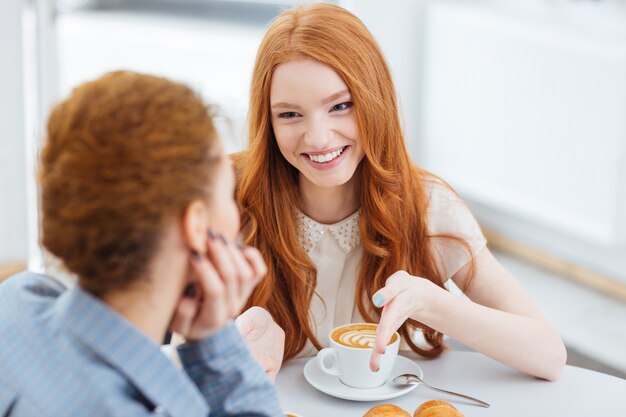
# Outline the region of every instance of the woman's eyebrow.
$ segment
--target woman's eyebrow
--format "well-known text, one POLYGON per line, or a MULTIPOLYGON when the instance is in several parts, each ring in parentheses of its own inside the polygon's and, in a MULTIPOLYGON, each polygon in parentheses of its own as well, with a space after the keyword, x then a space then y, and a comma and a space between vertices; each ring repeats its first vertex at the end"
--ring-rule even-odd
POLYGON ((290 103, 284 102, 279 102, 271 105, 271 108, 291 108, 300 109, 302 108, 298 105, 290 103))
MULTIPOLYGON (((343 96, 350 94, 350 91, 346 89, 339 91, 330 95, 322 100, 322 104, 327 104, 343 96)), ((271 107, 272 109, 277 108, 288 108, 301 109, 301 106, 291 103, 283 102, 272 103, 271 107)))
POLYGON ((329 96, 322 101, 323 104, 327 104, 345 95, 349 95, 350 91, 346 89, 339 91, 329 96))

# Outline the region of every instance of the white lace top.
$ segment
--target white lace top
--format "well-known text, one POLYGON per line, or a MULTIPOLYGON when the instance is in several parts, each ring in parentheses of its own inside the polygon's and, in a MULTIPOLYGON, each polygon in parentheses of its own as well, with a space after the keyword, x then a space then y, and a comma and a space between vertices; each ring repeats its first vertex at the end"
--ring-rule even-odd
MULTIPOLYGON (((329 225, 319 223, 298 211, 298 239, 317 269, 317 284, 316 291, 319 297, 314 296, 311 303, 311 313, 317 337, 322 346, 327 346, 329 332, 335 327, 346 323, 363 321, 356 305, 355 296, 359 264, 363 255, 363 248, 359 233, 359 210, 340 222, 329 225)), ((476 221, 470 211, 458 196, 438 180, 434 180, 426 184, 430 202, 428 212, 428 225, 430 234, 451 234, 465 238, 475 255, 486 246, 486 241, 476 221)), ((435 238, 433 244, 439 266, 449 279, 470 260, 469 255, 463 246, 453 240, 435 238)), ((317 354, 314 347, 309 340, 304 348, 297 356, 309 356, 317 354)))

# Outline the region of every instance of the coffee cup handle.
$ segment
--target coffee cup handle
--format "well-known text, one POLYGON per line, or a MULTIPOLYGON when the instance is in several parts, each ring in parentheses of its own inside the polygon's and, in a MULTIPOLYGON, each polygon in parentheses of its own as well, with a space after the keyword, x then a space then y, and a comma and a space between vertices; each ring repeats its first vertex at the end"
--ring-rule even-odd
POLYGON ((328 374, 336 376, 340 376, 338 365, 338 361, 336 353, 334 349, 326 347, 319 351, 316 357, 318 366, 322 371, 328 374), (331 355, 333 359, 331 366, 326 366, 325 359, 331 355))

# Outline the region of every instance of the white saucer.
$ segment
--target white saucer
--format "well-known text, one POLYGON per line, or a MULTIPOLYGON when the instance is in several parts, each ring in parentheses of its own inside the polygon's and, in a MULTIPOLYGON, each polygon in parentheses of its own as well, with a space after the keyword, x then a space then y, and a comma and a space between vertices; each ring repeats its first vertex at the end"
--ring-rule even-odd
POLYGON ((386 383, 380 387, 368 389, 363 389, 353 388, 343 384, 339 379, 339 377, 327 374, 320 370, 316 362, 316 357, 309 360, 304 367, 304 376, 308 383, 318 390, 332 396, 348 400, 359 401, 375 401, 389 399, 403 395, 415 389, 419 384, 404 386, 395 385, 392 381, 396 376, 407 373, 411 373, 423 377, 423 371, 415 362, 402 356, 398 356, 393 369, 386 383))

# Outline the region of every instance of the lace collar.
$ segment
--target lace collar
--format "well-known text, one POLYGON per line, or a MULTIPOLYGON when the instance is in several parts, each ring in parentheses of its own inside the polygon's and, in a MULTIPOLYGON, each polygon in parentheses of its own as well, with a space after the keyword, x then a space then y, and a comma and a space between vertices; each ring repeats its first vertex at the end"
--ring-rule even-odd
POLYGON ((320 223, 307 216, 299 210, 296 210, 296 214, 298 223, 298 241, 308 254, 315 248, 322 237, 326 232, 330 232, 346 255, 352 250, 361 242, 359 230, 359 216, 360 210, 358 210, 343 220, 337 223, 329 225, 320 223))

